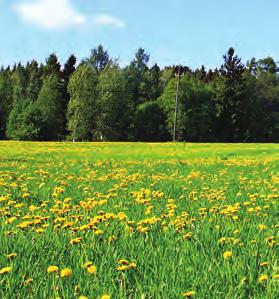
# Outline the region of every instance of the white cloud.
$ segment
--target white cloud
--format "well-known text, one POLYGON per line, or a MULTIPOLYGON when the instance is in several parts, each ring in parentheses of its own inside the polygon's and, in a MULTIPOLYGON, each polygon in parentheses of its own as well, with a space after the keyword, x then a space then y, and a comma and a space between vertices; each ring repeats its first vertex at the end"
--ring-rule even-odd
POLYGON ((121 20, 110 15, 104 14, 99 14, 94 17, 94 23, 98 25, 107 25, 119 28, 123 28, 126 27, 126 23, 121 20))
POLYGON ((33 0, 31 3, 29 2, 20 3, 15 6, 16 11, 24 21, 35 24, 46 29, 59 29, 73 26, 82 25, 86 24, 86 16, 80 13, 71 5, 70 0, 33 0))

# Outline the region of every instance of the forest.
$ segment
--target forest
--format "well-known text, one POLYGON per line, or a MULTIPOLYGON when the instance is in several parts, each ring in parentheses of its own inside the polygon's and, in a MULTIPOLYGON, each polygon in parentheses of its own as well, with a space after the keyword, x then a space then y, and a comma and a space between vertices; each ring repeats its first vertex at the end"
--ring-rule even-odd
POLYGON ((150 65, 150 56, 143 48, 139 48, 130 64, 120 67, 118 60, 110 57, 108 51, 100 44, 91 51, 91 55, 77 63, 77 58, 72 54, 63 66, 54 52, 42 63, 33 60, 25 64, 19 63, 12 66, 3 66, 0 71, 0 139, 11 140, 42 141, 62 141, 66 140, 87 141, 128 141, 161 142, 172 141, 177 87, 179 81, 177 125, 177 140, 189 142, 279 142, 279 68, 272 57, 259 59, 253 58, 244 63, 233 48, 228 49, 223 58, 223 63, 220 68, 208 69, 204 66, 194 70, 187 66, 171 66, 161 67, 157 64, 150 65))

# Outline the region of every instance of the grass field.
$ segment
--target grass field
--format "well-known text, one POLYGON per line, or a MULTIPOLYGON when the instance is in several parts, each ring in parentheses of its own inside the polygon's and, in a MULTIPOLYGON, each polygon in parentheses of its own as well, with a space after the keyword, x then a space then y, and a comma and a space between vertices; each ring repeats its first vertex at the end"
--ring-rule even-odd
POLYGON ((279 144, 184 144, 64 143, 34 143, 0 142, 0 298, 110 298, 181 298, 185 297, 204 298, 277 298, 279 272, 276 253, 276 239, 279 227, 277 210, 279 175, 279 144))

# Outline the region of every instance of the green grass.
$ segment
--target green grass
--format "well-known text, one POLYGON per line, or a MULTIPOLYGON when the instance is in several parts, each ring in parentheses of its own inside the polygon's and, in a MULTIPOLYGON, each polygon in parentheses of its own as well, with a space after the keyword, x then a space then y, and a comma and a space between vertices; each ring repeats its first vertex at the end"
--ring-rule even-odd
POLYGON ((279 146, 275 144, 200 144, 88 143, 36 143, 0 142, 0 268, 13 267, 9 273, 0 274, 0 298, 78 298, 83 295, 89 298, 101 298, 105 293, 113 298, 183 298, 183 294, 193 290, 195 298, 276 298, 278 290, 278 271, 276 239, 278 235, 278 222, 279 146), (72 277, 61 278, 58 273, 46 273, 50 265, 72 269, 72 277), (117 270, 121 258, 136 263, 136 268, 131 267, 123 271, 117 270), (98 268, 96 275, 90 273, 82 266, 89 260, 98 268), (224 259, 223 254, 227 251, 232 252, 232 257, 224 259), (70 240, 82 238, 80 243, 71 245, 70 240), (267 275, 267 280, 259 282, 260 275, 267 275), (18 254, 13 259, 6 258, 11 253, 18 254))

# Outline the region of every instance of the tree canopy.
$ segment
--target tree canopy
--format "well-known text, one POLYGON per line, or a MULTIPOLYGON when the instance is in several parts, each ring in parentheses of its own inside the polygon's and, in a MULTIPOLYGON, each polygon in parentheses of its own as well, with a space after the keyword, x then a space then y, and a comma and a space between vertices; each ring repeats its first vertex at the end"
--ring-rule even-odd
MULTIPOLYGON (((108 50, 101 45, 91 50, 91 55, 77 64, 77 58, 72 54, 63 65, 54 52, 42 63, 32 60, 24 65, 20 63, 0 69, 0 138, 19 140, 49 140, 108 141, 172 141, 176 93, 178 80, 177 65, 163 67, 150 63, 150 56, 142 47, 137 50, 131 62, 126 66, 120 67, 117 60, 110 57, 108 50)), ((252 58, 245 64, 231 47, 223 56, 224 61, 220 68, 208 69, 203 65, 199 68, 193 70, 188 66, 180 66, 180 80, 178 98, 177 139, 181 141, 202 142, 279 142, 279 68, 273 57, 252 58)))

